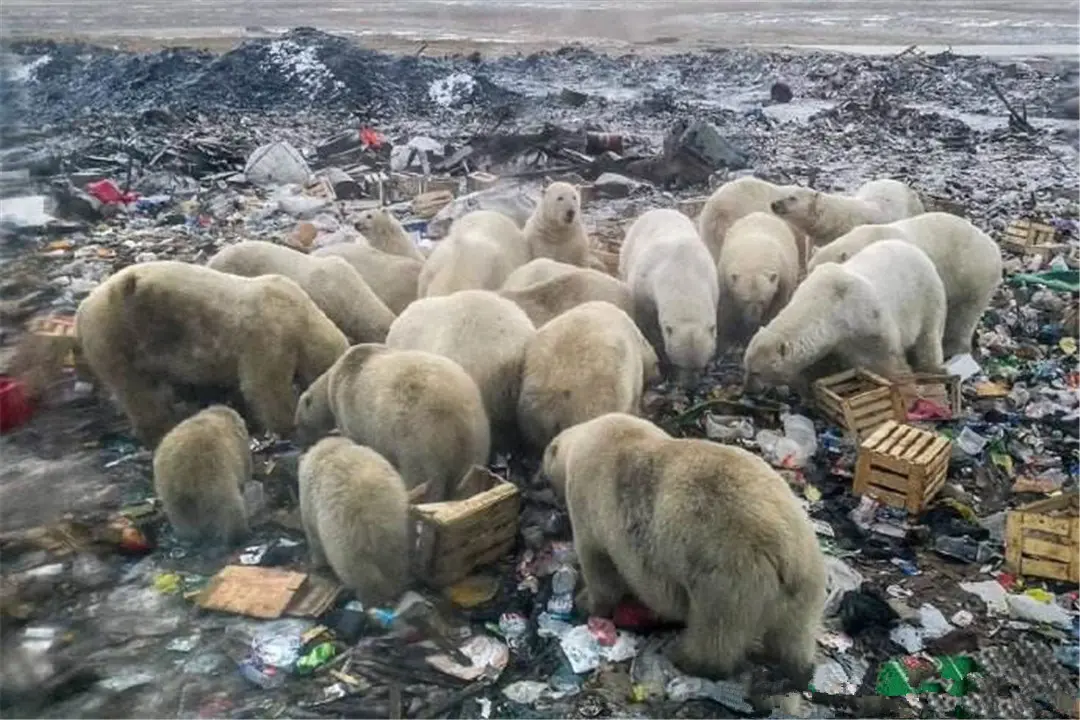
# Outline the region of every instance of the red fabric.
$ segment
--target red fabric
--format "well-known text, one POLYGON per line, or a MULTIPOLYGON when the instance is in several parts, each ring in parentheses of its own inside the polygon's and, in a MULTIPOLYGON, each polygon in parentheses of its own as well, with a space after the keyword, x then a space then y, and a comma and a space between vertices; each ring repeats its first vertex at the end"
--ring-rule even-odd
POLYGON ((96 182, 90 183, 86 186, 87 191, 94 197, 104 204, 126 204, 134 202, 139 198, 139 194, 134 192, 122 193, 114 181, 108 179, 104 179, 96 182))

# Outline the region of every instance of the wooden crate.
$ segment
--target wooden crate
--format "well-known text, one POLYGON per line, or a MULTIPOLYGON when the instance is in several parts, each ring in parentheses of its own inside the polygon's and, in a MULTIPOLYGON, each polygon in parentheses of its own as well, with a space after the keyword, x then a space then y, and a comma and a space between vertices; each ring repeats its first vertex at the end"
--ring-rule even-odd
POLYGON ((476 171, 467 175, 466 182, 466 188, 467 192, 471 193, 490 188, 499 182, 499 176, 483 171, 476 171))
POLYGON ((890 420, 882 425, 861 443, 858 453, 853 490, 855 495, 868 495, 888 505, 905 508, 910 514, 917 514, 924 510, 946 481, 952 441, 942 435, 890 420))
POLYGON ((898 394, 898 401, 904 414, 901 420, 907 420, 907 411, 917 399, 922 398, 949 409, 953 419, 960 416, 962 408, 960 385, 960 377, 955 375, 923 373, 916 373, 892 379, 894 392, 898 394))
POLYGON ((1031 575, 1075 583, 1080 582, 1080 555, 1077 548, 1080 537, 1080 500, 1075 492, 1037 501, 1008 512, 1006 527, 1006 565, 1010 572, 1022 575, 1031 575))
POLYGON ((1008 226, 1001 241, 1001 245, 1016 252, 1029 255, 1049 255, 1065 248, 1057 240, 1057 231, 1053 226, 1028 219, 1016 219, 1008 226))
POLYGON ((899 397, 888 380, 863 369, 854 369, 828 376, 813 383, 813 394, 819 410, 832 421, 846 430, 849 435, 857 439, 865 437, 888 420, 903 421, 906 415, 899 397))
POLYGON ((412 213, 423 219, 429 219, 433 217, 444 207, 454 200, 454 196, 449 190, 439 190, 418 194, 412 199, 411 206, 412 213))
POLYGON ((410 506, 410 527, 411 563, 414 576, 420 581, 438 587, 452 584, 466 577, 476 568, 493 562, 512 549, 516 541, 520 507, 520 494, 518 488, 482 467, 476 466, 463 481, 464 485, 481 487, 482 491, 466 499, 410 506))

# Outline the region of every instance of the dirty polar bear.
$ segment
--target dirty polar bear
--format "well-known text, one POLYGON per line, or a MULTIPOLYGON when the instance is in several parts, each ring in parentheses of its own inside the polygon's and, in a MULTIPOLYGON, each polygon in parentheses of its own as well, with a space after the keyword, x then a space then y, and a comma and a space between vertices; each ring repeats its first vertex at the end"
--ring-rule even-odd
POLYGON ((947 301, 947 309, 942 351, 946 357, 971 351, 971 345, 976 327, 1002 280, 1003 266, 1001 251, 997 243, 967 220, 947 213, 932 212, 882 225, 865 225, 857 228, 819 250, 812 259, 810 269, 827 262, 843 262, 871 244, 889 239, 903 240, 924 251, 934 264, 944 285, 947 301))
POLYGON ((439 242, 429 256, 420 274, 418 288, 418 297, 449 295, 459 290, 472 289, 498 290, 512 271, 531 260, 529 248, 521 229, 509 218, 495 211, 478 210, 466 214, 453 223, 446 238, 439 242))
POLYGON ((788 304, 772 321, 753 336, 744 354, 747 385, 753 389, 763 384, 792 385, 806 392, 804 370, 835 352, 849 367, 862 367, 889 378, 911 371, 940 372, 943 360, 942 347, 946 303, 945 290, 931 261, 924 252, 904 241, 886 240, 870 246, 842 264, 822 263, 801 283, 788 304))
POLYGON ((518 404, 518 422, 524 436, 531 446, 540 450, 563 429, 609 412, 638 413, 644 385, 657 377, 657 357, 651 346, 626 312, 607 302, 596 301, 582 304, 558 316, 539 329, 526 348, 521 392, 518 404))
POLYGON ((816 245, 823 245, 832 241, 861 225, 887 223, 921 214, 925 211, 918 194, 904 183, 890 179, 878 179, 862 184, 852 196, 825 193, 807 188, 794 187, 787 196, 773 202, 770 207, 773 213, 786 220, 811 237, 816 245))
POLYGON ((582 222, 579 191, 572 185, 565 182, 553 182, 545 188, 540 201, 525 224, 524 234, 532 258, 546 258, 581 267, 589 265, 591 256, 587 235, 582 222))
POLYGON ((247 429, 243 420, 235 410, 223 405, 213 405, 182 421, 166 434, 154 452, 153 461, 153 479, 155 492, 177 537, 190 541, 204 541, 220 545, 231 546, 243 540, 249 529, 242 491, 244 484, 252 478, 252 460, 247 429))
POLYGON ((610 413, 562 431, 544 450, 541 472, 567 502, 583 583, 577 603, 591 614, 608 618, 623 597, 632 594, 664 619, 686 623, 671 652, 671 658, 685 673, 723 679, 741 670, 750 657, 777 664, 795 688, 805 689, 812 676, 816 637, 825 603, 826 572, 813 527, 784 480, 760 458, 739 448, 696 439, 674 439, 651 422, 626 414, 610 413))
POLYGON ((662 350, 668 363, 674 367, 681 382, 691 382, 706 366, 715 352, 718 294, 717 268, 691 220, 674 209, 654 209, 643 214, 630 226, 620 249, 619 274, 629 287, 635 303, 635 318, 658 353, 662 350))
POLYGON ((605 273, 589 268, 584 268, 540 257, 513 271, 498 294, 520 306, 538 328, 550 320, 572 308, 591 301, 603 301, 611 303, 632 316, 634 312, 633 298, 625 283, 605 273))
POLYGON ((129 266, 108 278, 84 299, 76 312, 76 333, 84 358, 96 377, 115 396, 141 442, 152 448, 179 420, 173 406, 177 390, 192 386, 238 388, 259 427, 283 435, 291 433, 296 405, 293 383, 297 376, 304 387, 326 371, 348 347, 346 338, 295 282, 278 275, 244 278, 177 261, 156 261, 129 266))
POLYGON ((343 435, 378 452, 396 468, 410 489, 426 483, 425 502, 440 502, 451 496, 462 478, 476 464, 486 464, 490 451, 490 430, 479 389, 469 375, 453 360, 427 352, 394 350, 380 344, 354 345, 303 393, 295 411, 299 442, 306 445, 337 427, 343 435))
POLYGON ((208 261, 207 266, 218 271, 244 277, 255 277, 274 274, 286 277, 298 283, 315 303, 345 334, 352 343, 369 342, 383 342, 394 318, 393 314, 351 265, 341 258, 311 256, 283 246, 263 241, 242 241, 221 250, 208 261))
MULTIPOLYGON (((771 203, 786 197, 799 188, 794 185, 777 185, 755 177, 742 177, 724 184, 711 194, 702 208, 697 220, 700 236, 709 249, 714 261, 718 262, 729 229, 737 220, 755 212, 771 212, 771 203)), ((800 231, 797 238, 800 250, 801 266, 805 266, 805 239, 800 231)))
POLYGON ((741 218, 731 225, 720 253, 717 271, 720 290, 719 312, 721 333, 725 338, 744 339, 773 318, 788 302, 798 283, 799 277, 799 252, 796 239, 789 225, 771 213, 755 212, 741 218))
POLYGON ((386 340, 386 346, 401 350, 421 350, 448 358, 460 365, 473 379, 480 390, 491 426, 493 442, 498 447, 504 447, 515 439, 516 411, 526 344, 535 334, 533 323, 520 307, 492 292, 483 290, 463 290, 447 296, 420 299, 413 303, 394 321, 386 340))
POLYGON ((354 228, 362 234, 372 247, 388 253, 411 258, 422 262, 425 258, 409 234, 395 217, 386 208, 378 208, 363 211, 354 219, 354 228))
POLYGON ((314 257, 323 257, 334 256, 341 257, 355 269, 379 298, 384 302, 392 313, 398 315, 412 302, 416 300, 419 276, 424 262, 412 258, 386 252, 370 246, 363 241, 335 243, 310 253, 314 257))
POLYGON ((345 586, 352 590, 363 604, 370 606, 391 603, 402 593, 408 581, 408 565, 402 560, 408 556, 407 518, 408 496, 403 479, 388 461, 376 452, 342 437, 329 437, 320 441, 302 456, 299 466, 299 505, 302 522, 314 566, 328 564, 345 586))

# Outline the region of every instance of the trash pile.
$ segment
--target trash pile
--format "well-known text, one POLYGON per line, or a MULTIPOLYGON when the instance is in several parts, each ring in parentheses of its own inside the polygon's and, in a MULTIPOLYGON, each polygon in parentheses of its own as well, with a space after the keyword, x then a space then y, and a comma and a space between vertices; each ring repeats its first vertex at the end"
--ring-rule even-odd
POLYGON ((35 716, 288 717, 741 717, 759 713, 741 677, 720 683, 681 674, 663 654, 672 629, 634 602, 624 602, 610 619, 584 616, 573 602, 578 580, 568 519, 550 489, 533 483, 534 458, 504 458, 490 491, 521 502, 509 549, 482 567, 443 567, 446 582, 408 592, 392 607, 364 607, 309 563, 296 498, 297 447, 272 437, 252 439, 257 471, 243 494, 255 530, 247 546, 217 557, 176 540, 153 497, 150 458, 74 353, 71 317, 80 300, 108 275, 132 263, 168 258, 198 263, 238 239, 266 239, 304 250, 352 240, 363 211, 386 206, 424 248, 439 240, 456 216, 485 207, 524 220, 546 178, 578 183, 597 256, 612 268, 624 225, 649 206, 677 206, 692 216, 711 187, 745 173, 832 190, 888 174, 911 183, 932 205, 965 215, 1003 243, 1008 277, 981 323, 974 353, 949 360, 948 375, 878 389, 896 405, 892 425, 853 429, 835 408, 857 401, 837 384, 816 389, 814 402, 776 394, 743 396, 737 348, 718 360, 707 379, 690 395, 660 384, 645 395, 646 415, 675 434, 744 446, 772 463, 804 501, 829 559, 828 617, 808 701, 815 717, 870 716, 1078 717, 1077 489, 1080 404, 1077 352, 1080 247, 1076 125, 1048 118, 1075 71, 1047 61, 1009 63, 909 51, 893 59, 740 50, 663 58, 605 57, 580 48, 498 60, 391 58, 317 31, 300 29, 217 56, 185 49, 135 56, 76 45, 22 43, 5 76, 0 182, 0 433, 0 526, 1 703, 35 716), (872 464, 890 461, 889 432, 938 449, 917 471, 942 478, 881 493, 853 492, 874 482, 872 464))

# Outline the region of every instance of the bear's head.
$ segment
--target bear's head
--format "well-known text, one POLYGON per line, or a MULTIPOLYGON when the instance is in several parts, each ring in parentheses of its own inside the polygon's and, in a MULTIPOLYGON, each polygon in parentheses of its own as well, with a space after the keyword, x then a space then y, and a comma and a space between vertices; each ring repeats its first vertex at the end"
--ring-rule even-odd
POLYGON ((757 392, 768 386, 788 384, 791 374, 790 367, 793 355, 791 343, 782 334, 771 331, 768 327, 763 327, 755 333, 748 344, 744 356, 744 389, 749 392, 757 392))
POLYGON ((808 218, 814 210, 817 192, 808 188, 791 188, 785 196, 772 202, 770 208, 774 215, 784 218, 808 218))
POLYGON ((779 274, 771 269, 756 273, 730 273, 728 283, 732 295, 741 309, 743 322, 748 329, 755 329, 761 326, 766 312, 773 302, 779 285, 779 274))
POLYGON ((382 208, 376 208, 363 211, 356 216, 353 224, 355 229, 363 234, 376 233, 383 231, 392 224, 393 219, 386 209, 382 208))
POLYGON ((545 189, 541 203, 541 212, 545 222, 553 226, 569 226, 580 219, 580 195, 575 186, 565 182, 554 182, 545 189))
POLYGON ((688 387, 696 383, 700 375, 714 355, 716 347, 716 318, 714 309, 701 308, 704 313, 696 312, 697 308, 690 308, 690 312, 684 311, 673 311, 668 308, 658 309, 658 317, 665 353, 668 360, 675 370, 675 378, 678 384, 688 387))
POLYGON ((309 447, 332 430, 336 424, 330 403, 329 378, 331 371, 326 371, 300 395, 295 414, 294 423, 297 444, 303 447, 309 447))
POLYGON ((581 427, 580 424, 564 430, 554 437, 548 444, 544 450, 541 463, 534 481, 538 484, 546 483, 551 487, 557 497, 565 504, 566 498, 567 466, 567 456, 571 445, 576 434, 575 429, 581 427))

